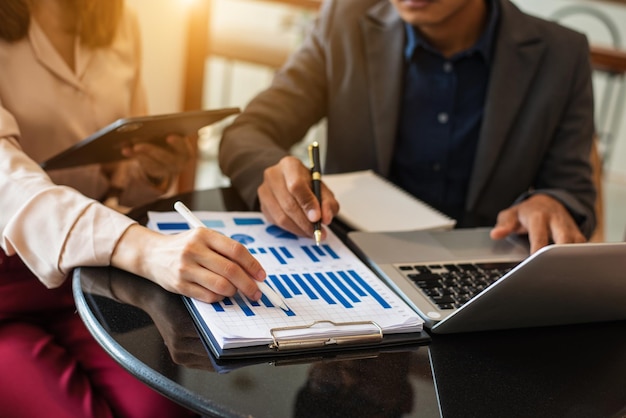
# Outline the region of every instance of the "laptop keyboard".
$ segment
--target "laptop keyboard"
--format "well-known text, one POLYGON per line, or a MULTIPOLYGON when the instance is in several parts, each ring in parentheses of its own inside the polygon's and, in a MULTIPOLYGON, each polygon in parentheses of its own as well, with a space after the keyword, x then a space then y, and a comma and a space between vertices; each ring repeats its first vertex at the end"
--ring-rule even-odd
POLYGON ((517 262, 496 262, 492 263, 439 264, 420 265, 404 264, 395 266, 408 278, 441 309, 456 309, 497 280, 518 264, 517 262))

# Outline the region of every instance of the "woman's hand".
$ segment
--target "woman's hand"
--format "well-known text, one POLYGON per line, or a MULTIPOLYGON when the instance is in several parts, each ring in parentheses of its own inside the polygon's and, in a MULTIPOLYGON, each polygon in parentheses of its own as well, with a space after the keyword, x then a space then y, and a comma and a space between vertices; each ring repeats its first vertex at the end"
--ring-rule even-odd
POLYGON ((209 303, 220 300, 226 296, 232 296, 239 290, 251 300, 258 300, 262 295, 256 282, 265 279, 266 274, 260 264, 243 245, 215 231, 205 228, 195 228, 189 231, 172 235, 164 235, 139 225, 133 225, 123 234, 112 255, 111 264, 155 282, 166 290, 194 298, 209 303))
POLYGON ((163 189, 167 189, 172 179, 182 171, 194 154, 194 149, 190 138, 177 135, 169 135, 166 139, 167 146, 161 146, 148 142, 142 142, 122 148, 122 155, 128 158, 132 158, 136 159, 148 179, 157 187, 163 189))

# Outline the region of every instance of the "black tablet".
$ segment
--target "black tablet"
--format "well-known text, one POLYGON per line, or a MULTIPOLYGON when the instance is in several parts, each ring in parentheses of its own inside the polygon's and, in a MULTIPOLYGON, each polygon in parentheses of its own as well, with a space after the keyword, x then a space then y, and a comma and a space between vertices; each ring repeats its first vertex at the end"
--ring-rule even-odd
POLYGON ((193 111, 119 119, 65 150, 40 164, 42 168, 49 170, 73 167, 82 165, 112 162, 124 158, 120 151, 125 145, 149 141, 166 146, 165 139, 169 134, 190 135, 196 134, 200 128, 207 126, 240 112, 240 108, 225 108, 221 109, 193 111))

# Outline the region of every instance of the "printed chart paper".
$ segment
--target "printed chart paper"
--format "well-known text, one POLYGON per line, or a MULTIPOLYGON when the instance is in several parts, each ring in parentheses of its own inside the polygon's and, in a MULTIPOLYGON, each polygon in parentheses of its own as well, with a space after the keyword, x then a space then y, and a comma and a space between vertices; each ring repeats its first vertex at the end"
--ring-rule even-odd
MULTIPOLYGON (((385 334, 421 332, 423 325, 422 319, 389 288, 328 229, 326 238, 318 248, 312 238, 299 237, 274 225, 268 223, 260 212, 218 212, 194 211, 195 215, 209 228, 222 233, 246 246, 252 255, 261 263, 267 274, 266 283, 281 295, 290 309, 286 311, 274 306, 265 296, 258 302, 252 301, 241 294, 210 304, 192 299, 194 306, 223 350, 272 343, 271 330, 282 327, 307 326, 316 321, 331 321, 336 323, 370 321, 375 322, 385 334)), ((176 211, 168 212, 149 212, 149 227, 163 233, 179 233, 191 228, 176 211)), ((363 332, 363 327, 337 327, 322 323, 312 328, 289 332, 295 337, 357 335, 363 332)))

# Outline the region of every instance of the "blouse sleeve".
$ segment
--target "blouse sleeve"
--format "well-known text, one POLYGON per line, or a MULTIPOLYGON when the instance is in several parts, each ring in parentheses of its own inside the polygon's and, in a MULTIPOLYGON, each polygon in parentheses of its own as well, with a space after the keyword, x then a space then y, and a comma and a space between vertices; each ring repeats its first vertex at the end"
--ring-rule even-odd
POLYGON ((79 266, 108 265, 114 248, 122 234, 135 221, 81 194, 70 187, 55 185, 33 160, 24 154, 14 138, 4 135, 0 140, 0 197, 0 214, 1 246, 7 255, 18 255, 35 275, 48 287, 57 287, 64 281, 72 268, 79 266))

